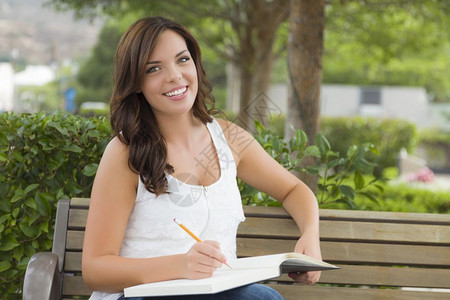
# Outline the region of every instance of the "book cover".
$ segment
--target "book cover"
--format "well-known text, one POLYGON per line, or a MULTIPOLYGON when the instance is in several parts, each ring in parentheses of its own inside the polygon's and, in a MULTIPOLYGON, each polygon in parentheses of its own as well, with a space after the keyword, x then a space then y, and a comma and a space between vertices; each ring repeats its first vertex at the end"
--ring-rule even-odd
POLYGON ((194 280, 190 279, 179 279, 143 284, 130 287, 124 289, 125 297, 159 296, 178 295, 201 294, 211 294, 234 288, 248 284, 277 277, 284 273, 338 269, 338 267, 302 254, 296 253, 283 253, 281 254, 268 255, 227 260, 232 269, 224 266, 216 271, 212 277, 194 280))

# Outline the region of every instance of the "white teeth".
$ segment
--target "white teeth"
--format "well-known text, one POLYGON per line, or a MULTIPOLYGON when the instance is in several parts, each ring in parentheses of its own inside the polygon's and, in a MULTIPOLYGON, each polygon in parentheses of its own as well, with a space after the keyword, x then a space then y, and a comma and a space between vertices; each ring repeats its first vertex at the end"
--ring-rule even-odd
POLYGON ((165 95, 171 97, 179 95, 185 92, 188 89, 185 87, 182 88, 168 93, 165 93, 165 95))

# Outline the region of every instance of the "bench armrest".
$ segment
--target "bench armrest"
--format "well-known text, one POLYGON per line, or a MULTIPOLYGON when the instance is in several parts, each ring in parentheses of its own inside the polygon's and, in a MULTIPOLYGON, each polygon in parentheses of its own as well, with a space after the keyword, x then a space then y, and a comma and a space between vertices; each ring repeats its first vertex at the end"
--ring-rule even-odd
POLYGON ((27 267, 24 280, 23 295, 23 300, 47 300, 60 299, 61 297, 62 276, 59 272, 58 265, 58 257, 56 254, 49 252, 41 252, 33 255, 30 260, 27 267))

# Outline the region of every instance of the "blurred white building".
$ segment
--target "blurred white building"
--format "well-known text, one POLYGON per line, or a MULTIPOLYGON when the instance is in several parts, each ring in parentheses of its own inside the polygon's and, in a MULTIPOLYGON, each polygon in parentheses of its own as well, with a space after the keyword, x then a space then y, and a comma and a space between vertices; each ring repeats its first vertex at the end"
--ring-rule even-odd
POLYGON ((14 71, 12 65, 9 63, 0 63, 0 111, 9 111, 13 110, 14 104, 13 106, 14 92, 14 71))
POLYGON ((22 71, 15 74, 14 79, 15 85, 20 86, 42 86, 54 80, 55 80, 55 73, 51 67, 43 65, 29 65, 22 71))
POLYGON ((35 110, 34 105, 40 100, 39 95, 35 95, 34 93, 27 90, 26 87, 42 86, 54 80, 55 80, 55 73, 51 67, 43 65, 31 65, 26 67, 23 71, 14 74, 14 69, 10 63, 0 63, 0 111, 10 111, 21 112, 25 111, 32 112, 35 110), (25 89, 21 89, 21 87, 25 87, 25 89))
MULTIPOLYGON (((416 124, 418 128, 438 127, 445 128, 449 125, 444 115, 450 111, 449 105, 443 104, 440 106, 430 103, 424 88, 420 87, 386 86, 369 86, 341 85, 323 84, 321 91, 321 116, 328 117, 345 117, 360 116, 396 119, 403 119, 416 124)), ((285 113, 287 109, 287 86, 282 84, 271 86, 268 97, 272 101, 285 113)))

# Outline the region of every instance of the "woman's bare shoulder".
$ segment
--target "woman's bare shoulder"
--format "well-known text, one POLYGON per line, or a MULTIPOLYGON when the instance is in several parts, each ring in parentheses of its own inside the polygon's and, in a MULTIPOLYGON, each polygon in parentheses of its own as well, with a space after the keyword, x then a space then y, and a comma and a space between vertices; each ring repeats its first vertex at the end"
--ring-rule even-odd
POLYGON ((251 134, 241 127, 235 123, 231 121, 223 119, 217 118, 216 119, 216 120, 219 124, 221 126, 222 130, 227 138, 231 137, 238 138, 242 138, 251 136, 251 134))
POLYGON ((250 146, 254 143, 257 143, 253 136, 247 131, 243 128, 236 124, 228 120, 216 119, 222 129, 225 138, 229 146, 232 150, 236 165, 238 165, 250 146))
POLYGON ((125 177, 130 178, 133 182, 135 177, 138 175, 130 169, 129 162, 129 146, 120 141, 119 137, 114 137, 108 144, 104 152, 100 163, 99 170, 104 175, 111 177, 121 177, 122 179, 125 177))

